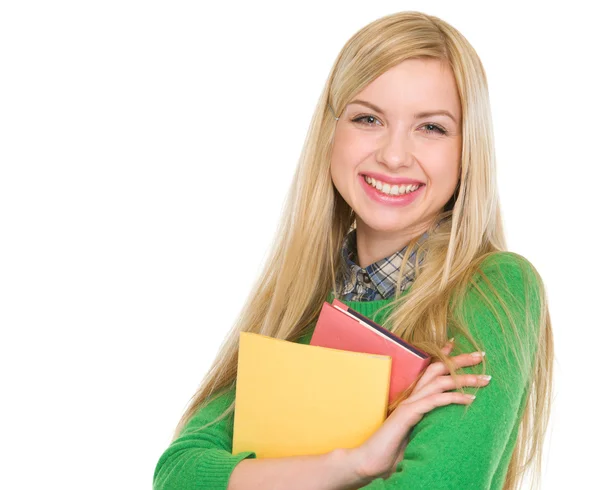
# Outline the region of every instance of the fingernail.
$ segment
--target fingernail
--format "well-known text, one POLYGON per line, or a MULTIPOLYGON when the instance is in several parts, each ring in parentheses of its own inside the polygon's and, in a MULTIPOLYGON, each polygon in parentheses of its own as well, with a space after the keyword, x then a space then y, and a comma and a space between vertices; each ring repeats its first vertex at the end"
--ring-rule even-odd
POLYGON ((491 380, 492 377, 489 375, 478 375, 479 378, 485 380, 491 380))
POLYGON ((483 352, 475 352, 470 355, 474 357, 478 358, 476 357, 481 357, 485 356, 485 351, 481 351, 483 352))
POLYGON ((450 339, 449 342, 449 343, 453 343, 455 339, 455 337, 454 337, 450 339))

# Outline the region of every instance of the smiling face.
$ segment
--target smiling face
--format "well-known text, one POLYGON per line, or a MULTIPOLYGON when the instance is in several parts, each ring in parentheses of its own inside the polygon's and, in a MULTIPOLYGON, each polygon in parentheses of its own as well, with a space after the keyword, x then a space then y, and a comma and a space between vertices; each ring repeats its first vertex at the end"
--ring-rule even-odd
POLYGON ((460 101, 454 77, 449 66, 437 60, 429 59, 410 59, 402 62, 381 75, 356 95, 346 107, 337 121, 332 152, 331 173, 335 187, 357 215, 357 236, 360 254, 360 244, 372 249, 374 240, 387 243, 373 261, 392 253, 426 230, 437 212, 448 202, 454 192, 460 176, 460 161, 462 142, 460 101), (414 184, 407 189, 405 182, 414 184))

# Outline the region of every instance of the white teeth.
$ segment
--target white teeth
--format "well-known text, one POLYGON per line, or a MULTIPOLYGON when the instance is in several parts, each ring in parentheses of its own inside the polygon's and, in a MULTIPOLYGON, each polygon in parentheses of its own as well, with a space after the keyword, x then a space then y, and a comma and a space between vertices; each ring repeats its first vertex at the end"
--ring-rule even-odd
POLYGON ((375 188, 384 193, 391 195, 402 195, 417 190, 419 187, 419 185, 392 185, 374 179, 368 176, 364 176, 365 181, 370 185, 375 188))

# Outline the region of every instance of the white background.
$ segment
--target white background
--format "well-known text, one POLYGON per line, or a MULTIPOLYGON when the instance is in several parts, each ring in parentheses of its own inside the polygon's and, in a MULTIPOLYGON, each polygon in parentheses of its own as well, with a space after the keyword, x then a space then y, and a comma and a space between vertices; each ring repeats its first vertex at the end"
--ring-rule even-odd
POLYGON ((540 271, 549 292, 556 347, 555 407, 546 443, 543 489, 579 488, 596 479, 599 426, 594 402, 599 340, 597 236, 599 80, 595 72, 599 44, 596 20, 584 2, 563 4, 444 2, 322 2, 294 5, 284 2, 119 2, 3 2, 0 11, 0 273, 1 462, 0 488, 62 488, 67 489, 150 488, 155 463, 169 444, 173 429, 240 309, 269 249, 315 105, 337 53, 354 33, 372 20, 399 10, 420 10, 440 17, 458 28, 479 52, 489 78, 498 159, 501 200, 510 249, 527 257, 540 271))

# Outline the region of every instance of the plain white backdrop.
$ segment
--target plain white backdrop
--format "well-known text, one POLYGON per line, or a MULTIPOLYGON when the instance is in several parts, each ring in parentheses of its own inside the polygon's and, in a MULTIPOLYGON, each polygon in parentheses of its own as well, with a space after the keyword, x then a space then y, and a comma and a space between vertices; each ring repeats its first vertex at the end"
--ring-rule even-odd
POLYGON ((599 80, 595 68, 599 46, 596 20, 586 3, 496 3, 413 1, 283 3, 277 2, 149 2, 120 0, 97 2, 3 2, 0 8, 0 298, 1 460, 0 487, 14 489, 61 488, 65 489, 150 488, 155 464, 170 442, 172 431, 236 317, 265 260, 317 100, 339 49, 356 31, 376 18, 401 10, 420 10, 440 17, 459 29, 476 48, 488 74, 495 130, 502 209, 510 249, 527 257, 543 276, 549 295, 556 347, 555 402, 546 444, 543 486, 545 490, 586 487, 596 479, 599 428, 595 392, 599 336, 597 236, 599 80))

